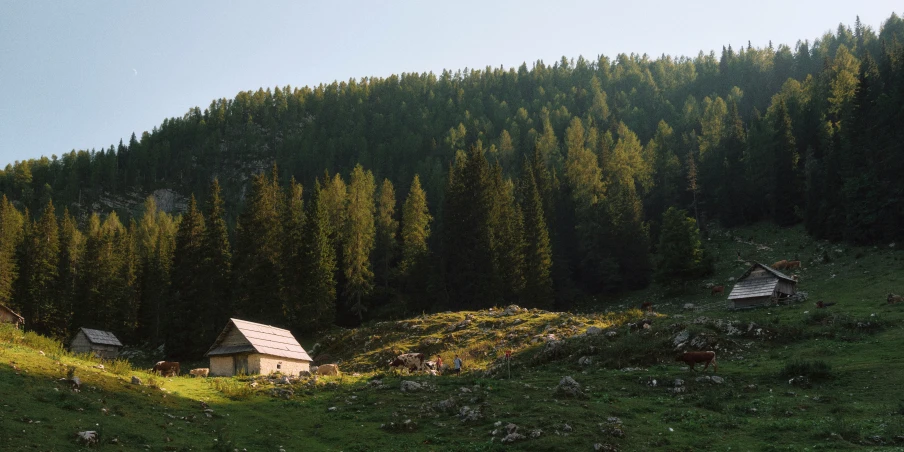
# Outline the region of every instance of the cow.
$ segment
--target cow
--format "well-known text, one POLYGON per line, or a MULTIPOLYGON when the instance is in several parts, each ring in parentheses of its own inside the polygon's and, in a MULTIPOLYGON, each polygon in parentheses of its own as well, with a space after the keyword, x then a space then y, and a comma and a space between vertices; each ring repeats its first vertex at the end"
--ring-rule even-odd
POLYGON ((801 262, 798 260, 794 261, 789 261, 785 264, 784 268, 787 270, 791 270, 795 269, 800 268, 801 262))
POLYGON ((724 293, 724 285, 719 285, 721 286, 714 286, 711 290, 711 296, 714 295, 721 293, 724 293))
POLYGON ((426 370, 425 359, 425 355, 422 353, 406 353, 398 356, 389 363, 390 367, 396 368, 401 367, 408 369, 409 372, 420 371, 426 370))
POLYGON ((697 351, 695 352, 686 352, 676 358, 676 361, 682 361, 689 365, 691 371, 695 371, 695 364, 700 363, 705 363, 704 371, 708 368, 709 364, 713 364, 714 372, 717 372, 716 355, 715 351, 697 351))
POLYGON ((153 366, 152 372, 159 374, 164 377, 177 376, 180 374, 180 366, 178 362, 159 361, 153 366))
POLYGON ((316 371, 317 375, 330 376, 338 376, 341 374, 337 364, 325 364, 318 366, 316 371))
POLYGON ((890 304, 894 304, 902 302, 904 302, 904 297, 897 295, 889 293, 887 297, 887 303, 890 304))
POLYGON ((641 310, 648 312, 652 312, 653 310, 653 306, 652 302, 646 301, 641 304, 641 310))
POLYGON ((788 261, 786 260, 781 260, 771 265, 772 268, 776 270, 781 270, 787 267, 788 261))
POLYGON ((190 375, 198 377, 208 377, 209 373, 209 368, 198 368, 190 370, 190 375))

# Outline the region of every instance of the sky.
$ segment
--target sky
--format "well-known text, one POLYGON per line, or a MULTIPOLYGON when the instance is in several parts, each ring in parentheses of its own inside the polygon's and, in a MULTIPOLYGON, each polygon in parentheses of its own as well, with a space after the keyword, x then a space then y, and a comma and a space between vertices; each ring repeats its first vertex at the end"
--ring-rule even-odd
POLYGON ((802 39, 814 40, 842 23, 853 26, 856 17, 875 30, 894 12, 901 16, 904 6, 897 1, 769 0, 741 2, 719 1, 533 1, 474 1, 436 2, 383 0, 330 2, 294 1, 114 1, 68 2, 0 0, 0 167, 17 160, 56 155, 75 149, 101 149, 153 128, 168 117, 180 117, 192 107, 206 108, 214 98, 232 98, 240 91, 287 85, 298 87, 368 76, 383 77, 404 72, 440 72, 445 69, 530 66, 539 59, 551 64, 559 59, 628 53, 691 56, 728 46, 793 44, 802 39))

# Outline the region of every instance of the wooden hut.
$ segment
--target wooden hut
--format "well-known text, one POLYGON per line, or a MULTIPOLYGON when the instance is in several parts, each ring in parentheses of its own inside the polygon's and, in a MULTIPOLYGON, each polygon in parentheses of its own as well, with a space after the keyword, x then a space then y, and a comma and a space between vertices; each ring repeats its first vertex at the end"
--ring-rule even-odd
POLYGON ((92 353, 94 356, 105 359, 114 359, 118 356, 120 349, 123 345, 114 334, 110 332, 86 328, 80 328, 71 342, 69 348, 72 353, 92 353))
POLYGON ((24 318, 20 315, 4 305, 0 305, 0 323, 12 323, 18 330, 24 326, 24 318))
POLYGON ((231 319, 205 355, 210 359, 210 376, 231 376, 239 374, 267 374, 275 372, 296 376, 300 371, 308 371, 312 360, 306 352, 288 330, 237 319, 231 319))
POLYGON ((789 276, 761 263, 756 263, 745 272, 737 281, 728 297, 728 308, 733 309, 747 308, 768 305, 795 294, 797 282, 789 276))

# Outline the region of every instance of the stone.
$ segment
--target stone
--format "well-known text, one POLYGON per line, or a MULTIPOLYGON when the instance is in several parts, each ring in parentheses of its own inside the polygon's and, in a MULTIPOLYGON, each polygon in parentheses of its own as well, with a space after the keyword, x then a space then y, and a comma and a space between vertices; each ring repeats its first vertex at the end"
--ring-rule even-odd
POLYGON ((596 335, 601 334, 603 330, 601 328, 594 326, 592 326, 587 329, 585 334, 588 335, 596 335))
POLYGON ((684 303, 683 309, 688 310, 690 310, 695 309, 695 305, 691 303, 686 303, 685 305, 684 303))
POLYGON ((530 436, 532 438, 539 438, 543 433, 544 432, 540 429, 535 429, 531 431, 530 436))
POLYGON ((482 417, 478 407, 473 409, 469 406, 463 406, 459 411, 459 419, 463 422, 475 421, 480 420, 482 417))
POLYGON ((518 313, 522 311, 522 308, 514 304, 507 306, 506 308, 502 313, 502 315, 506 316, 510 316, 518 313))
POLYGON ((422 390, 423 386, 417 382, 405 380, 401 382, 401 392, 414 392, 422 390))
POLYGON ((526 437, 525 436, 518 433, 511 433, 504 437, 501 441, 503 443, 512 443, 521 440, 526 439, 526 437))
POLYGON ((676 335, 673 339, 673 343, 676 347, 685 342, 689 339, 690 335, 689 331, 685 330, 684 330, 676 334, 676 335))
POLYGON ((299 372, 299 377, 304 378, 309 377, 312 375, 310 371, 304 371, 304 370, 299 372))
POLYGON ((448 399, 442 400, 434 405, 436 409, 442 411, 452 411, 456 406, 456 401, 451 397, 448 399))
POLYGON ((579 357, 578 364, 583 366, 587 366, 592 364, 592 358, 588 356, 584 356, 580 358, 579 357))
POLYGON ((139 378, 135 376, 132 376, 131 379, 131 384, 138 385, 142 385, 142 380, 139 378))
POLYGON ((675 387, 680 387, 684 385, 684 380, 679 378, 678 378, 674 380, 673 385, 675 387))

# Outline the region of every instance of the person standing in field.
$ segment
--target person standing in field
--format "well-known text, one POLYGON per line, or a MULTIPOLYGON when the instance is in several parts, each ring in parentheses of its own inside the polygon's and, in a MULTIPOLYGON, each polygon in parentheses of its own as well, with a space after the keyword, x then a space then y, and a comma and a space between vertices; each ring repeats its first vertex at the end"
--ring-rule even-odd
POLYGON ((455 355, 455 357, 453 361, 453 368, 452 372, 455 374, 460 374, 463 366, 463 363, 461 359, 458 355, 455 355))
POLYGON ((443 361, 440 355, 436 355, 436 370, 441 373, 444 370, 443 367, 444 366, 443 361))

